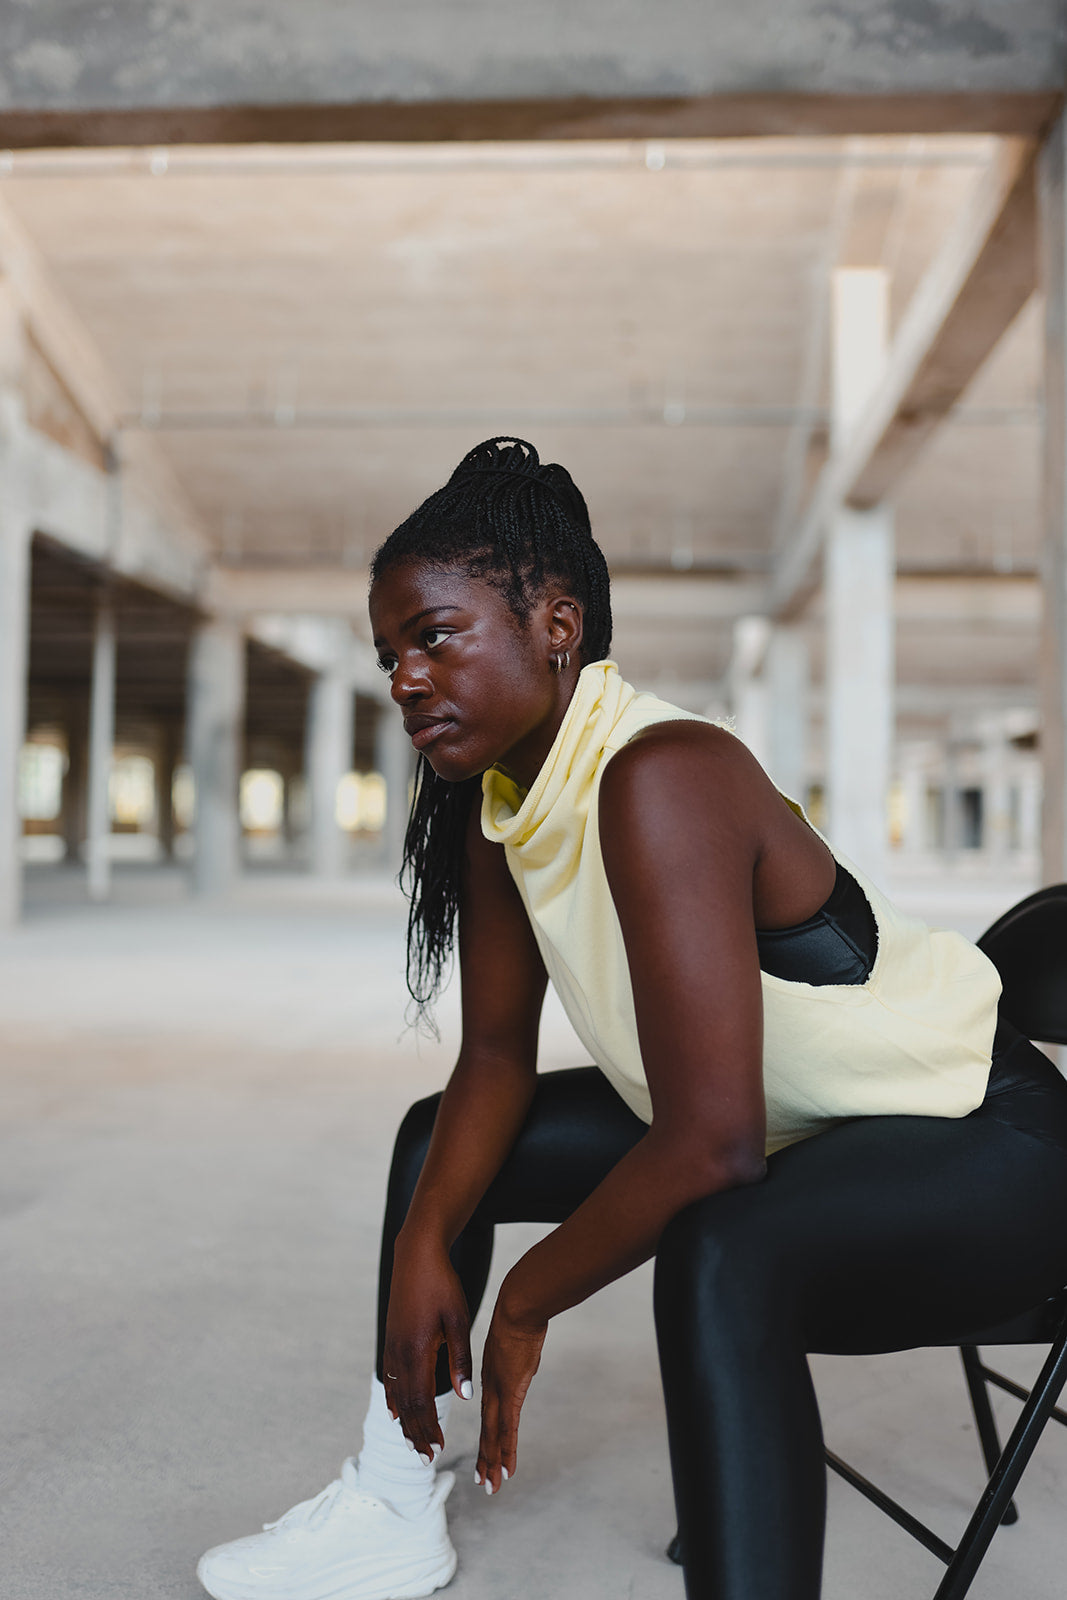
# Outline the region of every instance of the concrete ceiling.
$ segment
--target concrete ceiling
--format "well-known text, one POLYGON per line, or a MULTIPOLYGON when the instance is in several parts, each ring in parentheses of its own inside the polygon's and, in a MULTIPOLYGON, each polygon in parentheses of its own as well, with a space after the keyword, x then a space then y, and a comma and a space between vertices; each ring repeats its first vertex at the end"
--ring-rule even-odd
MULTIPOLYGON (((374 547, 479 438, 513 429, 570 468, 588 498, 597 532, 615 569, 765 573, 826 453, 828 276, 836 265, 882 265, 890 271, 895 322, 993 158, 991 137, 197 149, 28 153, 9 158, 0 189, 119 380, 130 430, 152 430, 205 523, 224 564, 362 567, 374 547)), ((1032 303, 1009 331, 956 412, 904 482, 899 499, 899 558, 904 569, 1032 570, 1037 552, 1040 319, 1032 303)), ((635 675, 709 683, 725 671, 731 625, 698 617, 665 627, 624 619, 619 648, 635 675)), ((1032 675, 1029 649, 1009 673, 1032 675)), ((921 657, 936 672, 936 644, 921 657)))
POLYGON ((744 133, 1023 128, 1049 112, 1021 103, 1062 91, 1065 65, 1064 19, 1059 0, 752 0, 661 0, 653 7, 641 0, 538 0, 397 0, 386 6, 364 0, 172 0, 3 0, 4 53, 0 76, 0 141, 8 143, 264 139, 340 138, 503 137, 600 133, 744 133), (924 110, 913 107, 917 96, 937 97, 924 110))

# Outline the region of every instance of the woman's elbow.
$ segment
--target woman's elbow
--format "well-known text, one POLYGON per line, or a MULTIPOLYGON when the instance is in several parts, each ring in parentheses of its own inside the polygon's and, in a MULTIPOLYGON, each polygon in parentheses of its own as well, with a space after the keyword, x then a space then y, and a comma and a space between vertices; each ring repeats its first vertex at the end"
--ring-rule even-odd
POLYGON ((688 1160, 680 1160, 678 1170, 686 1174, 684 1205, 713 1194, 758 1183, 766 1176, 767 1167, 763 1144, 752 1139, 741 1138, 725 1143, 720 1140, 707 1140, 692 1151, 688 1160))

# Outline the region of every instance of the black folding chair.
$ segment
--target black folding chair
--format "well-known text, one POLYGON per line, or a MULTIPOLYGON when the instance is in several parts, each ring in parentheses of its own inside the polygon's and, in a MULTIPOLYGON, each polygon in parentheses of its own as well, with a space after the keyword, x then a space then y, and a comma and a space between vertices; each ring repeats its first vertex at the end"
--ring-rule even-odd
MULTIPOLYGON (((1007 1324, 977 1331, 959 1350, 989 1480, 959 1544, 953 1548, 901 1505, 827 1449, 826 1463, 946 1564, 947 1569, 933 1600, 963 1600, 1000 1524, 1018 1520, 1012 1497, 1049 1418, 1067 1426, 1067 1415, 1056 1403, 1067 1379, 1067 1286, 1056 1296, 1007 1324), (989 1344, 1048 1344, 1052 1348, 1030 1391, 984 1364, 978 1346, 989 1344), (1005 1447, 1001 1447, 989 1397, 990 1384, 1025 1402, 1005 1447)), ((1030 1038, 1044 1043, 1067 1044, 1067 883, 1040 890, 1007 911, 977 942, 998 968, 1003 981, 1002 1013, 1030 1038)))
MULTIPOLYGON (((947 1570, 932 1600, 963 1600, 1000 1524, 1018 1520, 1012 1497, 1049 1418, 1067 1426, 1067 1413, 1056 1405, 1067 1378, 1067 1286, 1050 1300, 1005 1324, 976 1331, 959 1349, 989 1480, 959 1544, 953 1548, 899 1503, 827 1449, 826 1463, 947 1565, 947 1570), (977 1347, 990 1344, 1050 1344, 1050 1352, 1031 1390, 986 1366, 977 1347), (989 1398, 991 1384, 1025 1402, 1007 1444, 1002 1450, 989 1398)), ((977 943, 996 965, 1004 983, 1000 1010, 1025 1034, 1042 1043, 1067 1044, 1067 883, 1045 888, 1023 900, 994 923, 977 943)), ((683 1558, 677 1534, 668 1549, 669 1558, 680 1563, 683 1558)))

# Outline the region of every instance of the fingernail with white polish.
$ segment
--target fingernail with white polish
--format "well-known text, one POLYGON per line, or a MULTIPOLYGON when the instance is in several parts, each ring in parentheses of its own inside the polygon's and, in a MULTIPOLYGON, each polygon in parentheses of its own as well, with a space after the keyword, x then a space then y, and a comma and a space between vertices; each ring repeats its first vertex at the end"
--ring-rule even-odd
POLYGON ((443 1445, 436 1442, 432 1444, 432 1450, 435 1458, 443 1453, 443 1445))
POLYGON ((473 1386, 470 1379, 464 1379, 461 1384, 460 1390, 461 1396, 464 1400, 469 1400, 473 1398, 473 1386))
POLYGON ((485 1488, 487 1494, 491 1496, 493 1493, 493 1486, 491 1480, 486 1479, 485 1488))
POLYGON ((475 1485, 480 1487, 482 1484, 482 1480, 480 1474, 476 1469, 474 1476, 474 1481, 475 1485))
POLYGON ((434 1465, 435 1457, 431 1450, 431 1453, 420 1452, 420 1458, 425 1461, 429 1465, 434 1465))
POLYGON ((415 1451, 415 1446, 414 1441, 409 1438, 405 1436, 405 1443, 407 1447, 410 1451, 415 1451))
POLYGON ((506 1481, 509 1479, 509 1474, 507 1468, 502 1466, 501 1471, 503 1480, 506 1481))

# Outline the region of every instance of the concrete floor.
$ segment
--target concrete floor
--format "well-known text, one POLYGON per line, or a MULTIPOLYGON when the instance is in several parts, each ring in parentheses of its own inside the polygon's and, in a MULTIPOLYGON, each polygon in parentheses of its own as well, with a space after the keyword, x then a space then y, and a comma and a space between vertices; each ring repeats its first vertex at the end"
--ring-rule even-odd
MULTIPOLYGON (((382 1187, 393 1127, 408 1102, 442 1083, 456 1039, 455 1004, 444 1005, 439 1046, 402 1033, 403 908, 384 882, 324 891, 278 879, 251 884, 230 905, 191 905, 177 875, 120 871, 115 904, 90 908, 64 873, 32 874, 26 924, 0 943, 0 1035, 4 1078, 0 1211, 5 1311, 0 1326, 3 1462, 1 1600, 197 1600, 193 1564, 204 1546, 243 1533, 321 1487, 358 1443, 373 1319, 373 1284, 382 1187)), ((472 1485, 475 1406, 453 1428, 449 1453, 459 1457, 451 1520, 462 1566, 448 1594, 462 1600, 552 1595, 560 1600, 682 1600, 681 1576, 661 1556, 673 1523, 646 1267, 555 1323, 525 1415, 518 1477, 492 1502, 472 1485)), ((979 1489, 976 1446, 952 1352, 817 1362, 828 1439, 951 1538, 979 1489)), ((1050 1600, 1063 1592, 1067 1434, 1045 1439, 1023 1487, 1021 1524, 1001 1534, 972 1593, 976 1600, 1050 1600)), ((825 1600, 927 1600, 941 1566, 836 1480, 832 1482, 825 1600)), ((553 1013, 546 1029, 546 1066, 581 1059, 563 1021, 553 1013)), ((502 1229, 500 1264, 513 1259, 538 1230, 502 1229)), ((1008 1352, 1004 1365, 1023 1376, 1036 1365, 1033 1352, 1008 1352)))

